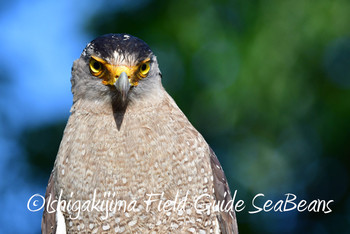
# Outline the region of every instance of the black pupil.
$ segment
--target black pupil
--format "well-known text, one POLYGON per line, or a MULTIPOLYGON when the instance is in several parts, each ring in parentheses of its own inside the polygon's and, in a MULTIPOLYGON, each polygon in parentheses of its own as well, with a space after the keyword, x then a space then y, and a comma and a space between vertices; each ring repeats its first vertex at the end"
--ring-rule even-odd
POLYGON ((142 71, 145 71, 147 69, 147 65, 145 64, 143 64, 141 68, 142 71))
POLYGON ((97 70, 99 70, 101 66, 99 62, 95 61, 93 64, 93 68, 97 70))

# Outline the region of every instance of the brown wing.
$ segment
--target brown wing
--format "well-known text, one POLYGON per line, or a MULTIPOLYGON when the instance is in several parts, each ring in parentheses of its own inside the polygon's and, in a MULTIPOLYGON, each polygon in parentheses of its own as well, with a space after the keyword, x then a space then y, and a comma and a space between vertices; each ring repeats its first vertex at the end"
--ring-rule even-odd
MULTIPOLYGON (((211 166, 213 173, 214 193, 217 201, 224 202, 224 208, 228 202, 232 199, 231 193, 225 175, 221 166, 213 150, 209 146, 210 150, 210 156, 211 166)), ((235 213, 234 211, 227 212, 223 211, 218 214, 218 219, 221 231, 224 234, 238 234, 238 230, 235 213)))
MULTIPOLYGON (((52 171, 52 172, 49 179, 48 185, 46 190, 45 201, 44 211, 43 214, 41 227, 42 231, 42 234, 55 234, 56 232, 56 212, 49 213, 48 210, 52 209, 50 208, 46 208, 49 201, 50 194, 51 196, 51 201, 56 198, 55 197, 56 193, 55 193, 53 177, 54 171, 52 171)), ((52 208, 56 211, 56 203, 52 204, 52 208)))

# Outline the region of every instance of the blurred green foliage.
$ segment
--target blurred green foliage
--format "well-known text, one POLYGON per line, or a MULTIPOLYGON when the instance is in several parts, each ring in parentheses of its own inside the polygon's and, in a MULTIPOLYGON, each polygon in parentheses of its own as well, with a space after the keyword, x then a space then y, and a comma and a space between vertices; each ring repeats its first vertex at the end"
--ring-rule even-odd
MULTIPOLYGON (((346 0, 328 1, 284 1, 270 0, 260 1, 218 0, 187 1, 183 0, 172 1, 150 0, 127 2, 116 7, 103 8, 86 23, 86 31, 94 37, 106 33, 129 33, 146 41, 157 55, 163 75, 163 84, 193 124, 205 137, 217 153, 230 183, 231 190, 238 190, 238 198, 248 203, 256 193, 264 193, 268 199, 276 200, 284 198, 284 194, 289 192, 298 195, 298 200, 333 199, 332 213, 264 213, 253 215, 242 212, 237 214, 240 233, 349 233, 350 202, 349 198, 350 114, 350 2, 346 0)), ((38 131, 27 132, 25 138, 51 139, 50 133, 59 141, 63 131, 51 131, 57 127, 48 126, 38 131)), ((29 141, 27 147, 31 164, 38 165, 40 153, 30 145, 35 143, 29 141)), ((44 157, 53 157, 53 151, 42 150, 44 157)), ((40 167, 52 167, 51 163, 40 167)), ((47 145, 57 147, 49 141, 47 145)), ((105 6, 111 3, 104 1, 105 6)))
POLYGON ((61 138, 62 138, 63 130, 65 126, 66 122, 59 122, 51 125, 47 125, 31 128, 29 128, 22 132, 20 139, 20 143, 26 150, 28 162, 33 168, 31 171, 34 174, 28 175, 32 177, 41 178, 46 182, 47 176, 51 173, 53 166, 55 158, 54 156, 57 154, 61 138))

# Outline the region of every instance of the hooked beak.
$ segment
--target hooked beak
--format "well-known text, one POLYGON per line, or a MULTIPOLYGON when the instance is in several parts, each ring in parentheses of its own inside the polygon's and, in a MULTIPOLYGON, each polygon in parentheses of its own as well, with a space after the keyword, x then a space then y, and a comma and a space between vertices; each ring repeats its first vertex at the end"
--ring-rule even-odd
POLYGON ((127 76, 126 72, 122 72, 119 76, 114 85, 119 92, 120 92, 122 99, 123 102, 125 102, 129 91, 131 86, 130 81, 129 83, 128 74, 127 76))

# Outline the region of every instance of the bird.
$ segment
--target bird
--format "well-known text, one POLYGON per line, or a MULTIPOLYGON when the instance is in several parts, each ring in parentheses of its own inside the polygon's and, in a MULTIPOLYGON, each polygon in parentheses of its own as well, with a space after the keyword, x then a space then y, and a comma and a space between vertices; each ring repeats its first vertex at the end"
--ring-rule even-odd
POLYGON ((89 42, 78 59, 74 61, 71 73, 71 89, 73 96, 73 103, 48 183, 45 196, 45 206, 41 223, 42 233, 239 233, 231 193, 223 170, 217 157, 202 135, 197 131, 162 85, 162 76, 156 56, 147 44, 142 40, 129 34, 104 34, 89 42))

